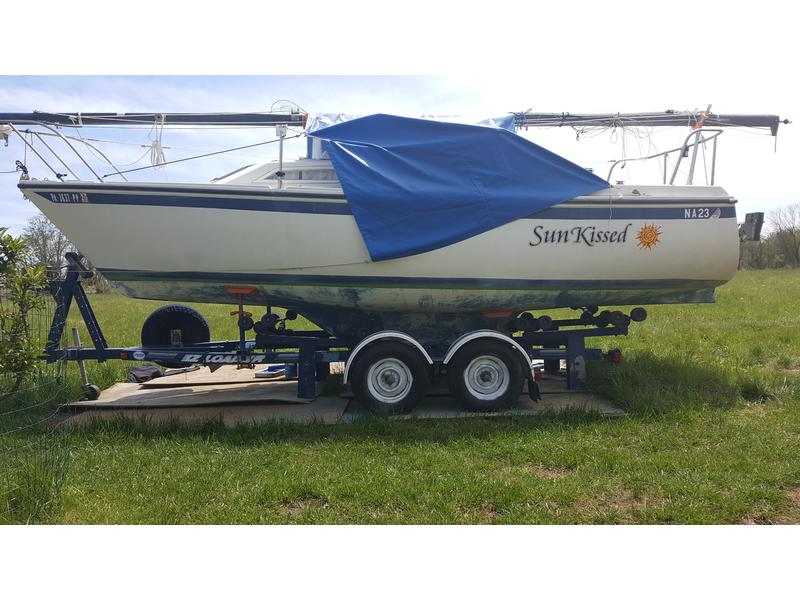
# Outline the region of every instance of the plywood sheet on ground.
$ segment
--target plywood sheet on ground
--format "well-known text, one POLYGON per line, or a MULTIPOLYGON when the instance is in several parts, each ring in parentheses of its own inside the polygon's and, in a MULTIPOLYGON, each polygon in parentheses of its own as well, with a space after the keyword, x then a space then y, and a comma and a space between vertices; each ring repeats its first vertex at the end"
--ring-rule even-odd
POLYGON ((76 402, 68 405, 72 408, 113 409, 155 407, 186 407, 219 404, 277 402, 299 404, 310 403, 308 399, 297 398, 297 381, 273 381, 231 385, 226 384, 191 386, 174 388, 147 388, 135 383, 118 383, 102 392, 98 400, 76 402))
MULTIPOLYGON (((622 416, 626 413, 608 401, 597 397, 587 391, 570 391, 566 389, 566 379, 557 377, 546 377, 540 384, 541 400, 537 402, 532 401, 527 394, 527 389, 512 406, 503 411, 487 413, 476 413, 463 410, 456 399, 450 395, 445 387, 441 385, 435 386, 425 398, 414 410, 407 414, 393 416, 392 419, 435 418, 475 417, 519 415, 537 415, 548 411, 581 410, 593 411, 605 416, 615 417, 622 416)), ((353 421, 369 413, 357 402, 353 401, 341 420, 346 421, 353 421)))
MULTIPOLYGON (((369 414, 351 395, 335 396, 322 396, 313 401, 296 398, 297 383, 293 381, 268 381, 244 385, 238 384, 147 389, 135 383, 119 383, 104 391, 99 400, 74 403, 69 407, 80 412, 67 420, 70 424, 87 422, 97 419, 112 419, 118 416, 150 419, 155 423, 174 420, 190 423, 219 418, 226 424, 255 423, 282 421, 301 423, 318 422, 324 423, 351 422, 369 414)), ((591 410, 606 416, 622 416, 624 412, 607 401, 584 391, 567 391, 564 378, 548 377, 539 384, 542 398, 539 402, 532 402, 525 392, 510 409, 494 413, 473 413, 464 411, 443 384, 435 385, 429 394, 410 414, 391 417, 397 419, 420 418, 444 418, 515 415, 536 415, 546 411, 591 410)))
POLYGON ((66 426, 85 425, 98 420, 112 420, 122 418, 141 419, 154 424, 177 420, 183 423, 198 423, 218 419, 228 426, 276 422, 337 424, 341 418, 350 400, 336 396, 324 396, 305 404, 263 404, 165 407, 127 408, 116 410, 103 410, 91 409, 80 412, 63 421, 66 426))

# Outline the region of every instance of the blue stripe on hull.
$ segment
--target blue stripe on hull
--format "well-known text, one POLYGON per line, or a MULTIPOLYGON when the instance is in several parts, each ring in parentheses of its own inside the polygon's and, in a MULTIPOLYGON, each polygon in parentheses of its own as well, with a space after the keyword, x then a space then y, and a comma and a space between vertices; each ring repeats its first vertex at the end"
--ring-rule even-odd
MULTIPOLYGON (((94 192, 88 194, 88 204, 154 206, 189 208, 239 210, 252 211, 346 215, 351 214, 349 204, 340 202, 318 202, 274 199, 270 197, 260 198, 223 198, 211 196, 175 196, 151 194, 107 194, 94 192)), ((52 202, 52 196, 58 193, 43 193, 42 195, 52 202)))
POLYGON ((340 193, 312 192, 276 190, 272 190, 265 188, 238 189, 225 187, 212 184, 201 190, 196 186, 181 187, 180 185, 161 186, 157 185, 144 185, 138 188, 132 183, 123 184, 107 183, 82 185, 78 182, 67 182, 55 185, 51 182, 23 181, 18 184, 18 188, 23 191, 28 190, 45 195, 49 193, 66 193, 71 192, 84 193, 92 195, 108 192, 126 192, 121 195, 139 198, 144 194, 160 194, 164 195, 179 194, 187 194, 191 195, 202 194, 210 195, 223 194, 227 196, 243 196, 248 197, 257 196, 263 198, 284 198, 288 196, 292 198, 300 198, 334 200, 346 200, 345 196, 340 193))
MULTIPOLYGON (((697 220, 705 220, 709 218, 693 218, 687 215, 687 211, 697 211, 697 206, 692 208, 676 207, 653 207, 633 208, 609 206, 601 208, 551 208, 526 218, 529 219, 580 220, 670 220, 676 219, 697 220)), ((735 207, 720 207, 718 218, 736 218, 735 207)), ((710 208, 710 213, 715 212, 717 208, 710 208)))
MULTIPOLYGON (((272 195, 262 198, 222 198, 211 196, 176 196, 152 194, 114 194, 91 192, 87 194, 89 204, 151 206, 272 212, 337 215, 350 215, 351 211, 348 203, 336 202, 318 202, 275 199, 272 195)), ((528 216, 527 219, 559 220, 648 220, 691 219, 687 211, 696 210, 698 206, 706 207, 713 206, 713 201, 703 205, 695 201, 681 202, 691 205, 695 208, 677 207, 620 207, 609 205, 587 208, 554 207, 528 216)), ((719 218, 735 218, 736 214, 733 206, 709 209, 711 213, 719 209, 719 218)), ((52 202, 59 203, 53 200, 59 192, 38 192, 52 202)))

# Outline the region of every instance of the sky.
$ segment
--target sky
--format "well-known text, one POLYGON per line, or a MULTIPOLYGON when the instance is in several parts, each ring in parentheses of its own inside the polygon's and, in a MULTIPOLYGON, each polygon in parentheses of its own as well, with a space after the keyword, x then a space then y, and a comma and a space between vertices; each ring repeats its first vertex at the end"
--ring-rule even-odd
MULTIPOLYGON (((791 67, 796 65, 792 29, 780 18, 767 25, 754 21, 752 12, 712 2, 703 5, 702 19, 696 19, 697 4, 679 1, 648 15, 637 3, 587 4, 572 13, 538 6, 516 20, 513 7, 490 12, 465 5, 457 12, 410 1, 407 11, 392 14, 392 27, 376 26, 374 17, 345 2, 336 14, 305 11, 300 28, 283 36, 296 57, 267 51, 282 44, 274 28, 260 54, 248 49, 240 29, 227 33, 228 47, 233 43, 236 62, 202 44, 191 61, 186 53, 171 53, 175 38, 187 40, 186 29, 169 28, 147 57, 148 45, 117 42, 112 60, 96 49, 110 34, 107 27, 98 27, 93 40, 75 36, 58 48, 69 65, 82 64, 88 74, 51 77, 52 58, 40 50, 30 63, 0 62, 0 111, 223 112, 266 111, 289 100, 308 112, 367 114, 491 116, 528 109, 544 112, 622 112, 705 109, 708 104, 718 113, 769 113, 792 119, 800 114, 800 97, 791 67), (345 22, 358 33, 332 38, 327 34, 345 22), (237 71, 260 73, 266 68, 278 74, 212 76, 205 73, 237 71), (159 69, 191 75, 142 75, 159 69), (119 74, 92 75, 92 69, 119 74), (359 26, 358 19, 367 19, 371 27, 359 26)), ((720 137, 716 181, 739 200, 739 216, 800 201, 793 178, 798 155, 799 125, 782 126, 777 139, 763 132, 729 129, 720 137)), ((679 146, 688 131, 680 127, 624 134, 608 132, 576 139, 575 131, 566 128, 521 130, 520 135, 606 177, 609 161, 646 155, 679 146)), ((141 180, 205 182, 245 164, 277 158, 277 145, 272 145, 130 174, 141 180)), ((275 138, 272 129, 191 131, 166 129, 162 139, 167 161, 275 138)), ((144 167, 153 133, 148 127, 125 131, 86 127, 79 133, 95 143, 117 163, 144 167)), ((16 189, 17 173, 0 174, 0 224, 18 232, 35 210, 16 189)), ((658 167, 630 164, 613 177, 628 183, 659 183, 658 167)), ((0 153, 0 171, 14 171, 14 162, 26 155, 21 143, 14 138, 0 153)), ((299 158, 305 151, 305 142, 287 142, 286 158, 299 158)), ((47 168, 28 156, 32 177, 47 178, 47 168)), ((226 47, 225 31, 214 30, 215 48, 226 47)), ((133 39, 142 40, 133 15, 133 39)), ((172 18, 168 8, 162 10, 164 24, 172 18)), ((694 183, 705 182, 701 169, 694 183)))

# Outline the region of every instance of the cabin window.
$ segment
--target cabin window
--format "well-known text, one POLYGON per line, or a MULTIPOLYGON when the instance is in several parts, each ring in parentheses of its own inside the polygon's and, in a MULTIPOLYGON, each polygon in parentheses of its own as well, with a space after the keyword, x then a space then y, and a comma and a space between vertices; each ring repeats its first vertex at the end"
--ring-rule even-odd
MULTIPOLYGON (((303 170, 286 170, 283 179, 286 181, 308 180, 313 181, 338 181, 334 169, 305 169, 303 170)), ((266 180, 277 180, 276 171, 263 178, 266 180)))
MULTIPOLYGON (((302 179, 300 171, 296 170, 286 170, 284 175, 283 180, 298 180, 302 179)), ((264 179, 269 180, 277 180, 277 170, 271 174, 265 177, 264 179)))
POLYGON ((310 169, 302 171, 302 179, 306 180, 323 181, 338 181, 334 169, 310 169))

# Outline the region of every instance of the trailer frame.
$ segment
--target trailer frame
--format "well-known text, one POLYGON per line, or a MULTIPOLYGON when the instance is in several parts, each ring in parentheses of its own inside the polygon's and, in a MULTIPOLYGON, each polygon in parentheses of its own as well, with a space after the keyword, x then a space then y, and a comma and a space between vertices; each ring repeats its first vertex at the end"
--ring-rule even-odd
MULTIPOLYGON (((319 383, 329 376, 331 362, 345 362, 361 346, 328 334, 324 331, 286 331, 276 335, 257 334, 257 342, 247 339, 240 319, 240 336, 238 340, 212 341, 196 344, 161 346, 110 347, 81 282, 91 274, 82 264, 80 255, 74 253, 66 253, 67 266, 64 278, 50 283, 49 290, 56 304, 46 346, 42 358, 48 362, 77 361, 81 367, 86 359, 101 362, 111 360, 164 362, 189 366, 197 364, 208 366, 213 370, 221 366, 234 364, 241 368, 274 363, 297 364, 297 398, 312 399, 318 395, 319 383), (92 347, 83 347, 75 335, 75 347, 61 347, 68 315, 73 302, 77 305, 92 342, 92 347)), ((629 325, 561 330, 562 327, 583 325, 580 319, 553 320, 552 330, 527 332, 516 335, 502 335, 523 348, 531 360, 543 359, 545 372, 557 371, 561 360, 566 360, 566 383, 569 390, 583 389, 586 384, 586 359, 599 359, 610 356, 598 348, 586 348, 586 338, 627 335, 629 325)), ((446 366, 447 352, 425 352, 432 367, 446 366)), ((538 394, 533 377, 530 377, 529 394, 535 398, 538 394)), ((97 390, 84 379, 87 394, 92 395, 90 388, 97 390)), ((242 298, 240 294, 239 309, 231 314, 242 313, 242 298)))

